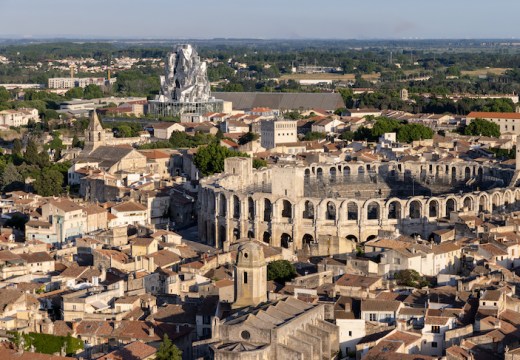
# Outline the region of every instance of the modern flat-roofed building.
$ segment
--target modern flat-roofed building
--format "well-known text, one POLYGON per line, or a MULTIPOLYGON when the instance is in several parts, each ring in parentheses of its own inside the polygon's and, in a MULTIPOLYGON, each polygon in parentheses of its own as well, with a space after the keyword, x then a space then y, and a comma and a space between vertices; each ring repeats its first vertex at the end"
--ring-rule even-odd
POLYGON ((294 143, 298 141, 297 134, 297 121, 289 120, 276 120, 272 121, 263 121, 261 124, 261 146, 267 149, 271 149, 281 144, 294 143))

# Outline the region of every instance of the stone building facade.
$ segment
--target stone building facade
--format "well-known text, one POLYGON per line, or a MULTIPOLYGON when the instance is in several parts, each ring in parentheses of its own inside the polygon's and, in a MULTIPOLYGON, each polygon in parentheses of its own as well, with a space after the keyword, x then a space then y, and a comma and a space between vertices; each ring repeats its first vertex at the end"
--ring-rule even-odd
POLYGON ((244 237, 257 239, 273 245, 297 250, 307 248, 315 254, 326 255, 350 251, 356 242, 362 242, 374 238, 380 230, 392 231, 429 238, 434 230, 450 225, 445 221, 454 212, 463 211, 467 214, 476 216, 481 212, 501 212, 515 208, 520 200, 520 188, 509 186, 514 174, 513 170, 499 168, 489 164, 462 161, 450 163, 430 162, 346 162, 334 164, 314 164, 307 166, 292 165, 283 167, 277 166, 253 171, 251 159, 234 157, 225 160, 225 172, 201 180, 199 196, 199 233, 203 241, 221 248, 244 237))

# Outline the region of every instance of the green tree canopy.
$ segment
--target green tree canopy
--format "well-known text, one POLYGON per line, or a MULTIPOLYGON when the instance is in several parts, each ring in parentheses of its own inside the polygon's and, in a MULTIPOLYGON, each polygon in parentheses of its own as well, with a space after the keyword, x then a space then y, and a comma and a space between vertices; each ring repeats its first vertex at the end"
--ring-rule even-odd
POLYGON ((254 158, 253 161, 253 166, 256 170, 257 169, 264 167, 267 167, 267 161, 262 159, 254 158))
POLYGON ((1 179, 2 185, 2 190, 5 192, 23 189, 24 184, 23 177, 20 173, 17 168, 13 163, 9 162, 5 167, 3 171, 1 179))
POLYGON ((397 282, 398 285, 420 288, 430 285, 428 281, 415 270, 401 270, 394 273, 394 278, 397 282))
POLYGON ((84 91, 83 90, 81 87, 75 87, 73 88, 72 88, 65 93, 65 97, 73 99, 71 98, 79 99, 83 98, 84 91))
POLYGON ((172 342, 166 333, 163 338, 163 341, 160 346, 155 356, 155 360, 182 360, 182 352, 172 342))
POLYGON ((267 273, 268 281, 272 280, 280 283, 284 283, 293 279, 297 274, 293 264, 286 260, 276 260, 269 263, 267 267, 267 273))
POLYGON ((35 190, 38 195, 45 196, 54 196, 58 195, 62 192, 62 188, 64 179, 63 174, 59 171, 55 169, 51 168, 44 168, 40 174, 36 178, 33 185, 35 190))
POLYGON ((311 141, 323 139, 327 136, 326 135, 325 133, 317 132, 312 132, 312 131, 306 133, 303 140, 307 141, 311 141))
POLYGON ((249 157, 247 154, 231 150, 216 143, 212 143, 205 147, 201 147, 197 152, 194 159, 194 162, 196 166, 203 175, 206 176, 216 173, 220 173, 224 171, 224 160, 229 157, 249 157))
POLYGON ((487 120, 478 118, 473 120, 472 122, 463 129, 463 133, 466 135, 481 136, 500 137, 500 129, 499 125, 487 120))
POLYGON ((419 140, 424 139, 431 139, 435 133, 432 129, 421 124, 407 124, 400 127, 397 133, 397 138, 399 142, 404 142, 408 143, 419 140))
POLYGON ((96 85, 92 84, 90 84, 86 86, 84 90, 84 98, 86 99, 90 99, 99 98, 103 97, 103 93, 100 87, 96 85))

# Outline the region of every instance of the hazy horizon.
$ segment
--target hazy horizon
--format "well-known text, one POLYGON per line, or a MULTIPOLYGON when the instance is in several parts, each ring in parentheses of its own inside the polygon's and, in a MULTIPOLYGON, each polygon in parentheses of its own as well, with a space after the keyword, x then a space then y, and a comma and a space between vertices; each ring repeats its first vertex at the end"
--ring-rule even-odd
POLYGON ((166 0, 151 0, 144 2, 133 0, 93 0, 86 2, 59 0, 26 0, 21 6, 19 0, 0 0, 0 11, 3 15, 0 25, 0 38, 33 39, 61 38, 74 39, 195 39, 206 40, 220 38, 230 39, 299 40, 384 40, 513 39, 520 38, 520 29, 516 25, 516 15, 520 8, 520 2, 501 1, 500 5, 481 0, 475 0, 469 5, 446 0, 440 0, 427 6, 412 0, 398 0, 391 2, 380 0, 362 3, 346 0, 330 0, 326 2, 303 0, 293 4, 266 0, 261 3, 243 3, 237 0, 214 2, 207 0, 179 4, 166 0))

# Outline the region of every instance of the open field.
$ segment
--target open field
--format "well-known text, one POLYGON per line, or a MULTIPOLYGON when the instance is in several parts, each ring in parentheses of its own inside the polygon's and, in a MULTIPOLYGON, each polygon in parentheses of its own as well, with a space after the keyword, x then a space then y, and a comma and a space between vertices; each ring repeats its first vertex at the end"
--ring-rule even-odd
POLYGON ((481 69, 474 70, 468 71, 461 71, 462 76, 463 75, 476 76, 486 75, 489 73, 496 75, 500 75, 504 74, 507 70, 511 70, 508 68, 483 68, 481 69))
MULTIPOLYGON (((345 74, 323 73, 319 73, 315 74, 286 74, 281 76, 279 80, 293 80, 297 81, 302 80, 321 80, 344 81, 352 81, 356 78, 354 74, 345 74)), ((369 80, 379 79, 380 75, 378 72, 373 74, 366 74, 362 75, 362 78, 369 80)))

